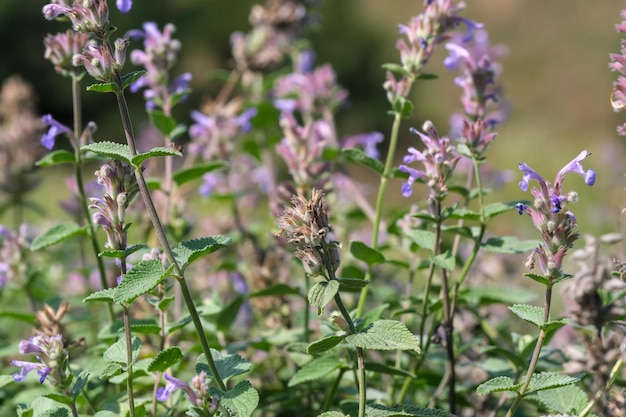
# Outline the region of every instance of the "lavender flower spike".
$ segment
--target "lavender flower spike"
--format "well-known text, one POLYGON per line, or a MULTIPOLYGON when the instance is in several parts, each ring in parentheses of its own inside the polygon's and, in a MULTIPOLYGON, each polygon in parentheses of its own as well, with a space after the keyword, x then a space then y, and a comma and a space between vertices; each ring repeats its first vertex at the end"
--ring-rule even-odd
POLYGON ((578 174, 583 176, 585 182, 588 186, 592 186, 595 183, 596 175, 595 171, 592 169, 585 171, 582 166, 581 162, 588 156, 592 154, 584 150, 579 154, 579 155, 561 169, 557 175, 555 182, 555 189, 558 188, 559 190, 564 177, 566 173, 570 172, 578 174))
POLYGON ((72 130, 68 127, 60 123, 53 118, 51 114, 47 114, 42 117, 42 121, 50 126, 49 130, 43 135, 41 139, 41 143, 46 149, 50 150, 54 147, 56 136, 64 133, 72 136, 72 130))
POLYGON ((183 390, 186 394, 188 399, 192 404, 197 405, 198 397, 189 384, 166 373, 164 373, 164 377, 167 381, 165 388, 158 388, 156 398, 160 401, 166 401, 174 391, 179 390, 183 390))
POLYGON ((116 0, 116 6, 120 12, 125 13, 129 12, 132 7, 132 0, 116 0))
POLYGON ((43 335, 38 335, 34 336, 28 340, 24 340, 19 343, 19 350, 21 354, 33 354, 37 357, 37 362, 20 361, 16 360, 12 361, 12 365, 22 368, 21 370, 13 374, 13 378, 16 382, 20 382, 24 380, 28 373, 36 370, 40 377, 40 383, 43 383, 49 375, 52 383, 57 384, 64 382, 65 376, 64 369, 68 353, 64 350, 61 333, 53 336, 43 335))

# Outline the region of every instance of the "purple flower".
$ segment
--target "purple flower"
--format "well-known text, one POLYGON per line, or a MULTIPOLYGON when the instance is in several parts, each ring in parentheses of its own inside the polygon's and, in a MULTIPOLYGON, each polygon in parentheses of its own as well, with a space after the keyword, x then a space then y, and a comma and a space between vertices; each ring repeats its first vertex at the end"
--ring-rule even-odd
POLYGON ((156 398, 160 401, 166 401, 174 391, 179 390, 183 390, 186 394, 189 401, 194 405, 198 405, 198 397, 189 384, 166 373, 164 373, 164 377, 167 381, 166 386, 157 390, 156 398))
MULTIPOLYGON (((618 79, 613 84, 613 88, 610 101, 613 109, 616 112, 626 109, 626 38, 621 41, 620 54, 610 54, 610 60, 609 67, 611 70, 619 73, 618 79)), ((621 15, 623 21, 615 26, 616 30, 622 34, 626 33, 626 10, 622 10, 621 15)), ((617 131, 619 135, 626 135, 626 123, 618 126, 617 131)))
POLYGON ((358 146, 362 146, 366 154, 370 157, 375 159, 379 159, 380 153, 376 146, 384 140, 384 135, 380 132, 370 132, 351 136, 343 140, 342 147, 345 148, 349 148, 358 146))
POLYGON ((109 25, 107 0, 73 1, 72 4, 66 4, 58 1, 45 5, 42 10, 45 18, 49 21, 65 15, 73 24, 73 29, 79 32, 90 33, 94 33, 101 36, 105 33, 109 25))
POLYGON ((132 0, 116 0, 116 6, 120 12, 125 13, 127 13, 132 7, 132 0))
POLYGON ((12 365, 22 368, 21 370, 13 374, 13 378, 16 382, 20 382, 24 380, 28 373, 36 370, 40 377, 40 383, 43 383, 48 376, 52 373, 51 378, 51 382, 55 384, 63 382, 65 375, 64 369, 67 353, 64 349, 61 334, 52 336, 44 335, 38 335, 34 336, 28 340, 24 340, 19 343, 19 350, 21 354, 34 354, 39 362, 33 362, 13 360, 12 365))
POLYGON ((54 146, 56 137, 60 134, 66 134, 72 137, 72 130, 66 126, 60 123, 53 118, 51 114, 47 114, 42 117, 42 121, 48 125, 49 125, 49 130, 43 135, 41 139, 41 143, 46 149, 51 150, 54 146))

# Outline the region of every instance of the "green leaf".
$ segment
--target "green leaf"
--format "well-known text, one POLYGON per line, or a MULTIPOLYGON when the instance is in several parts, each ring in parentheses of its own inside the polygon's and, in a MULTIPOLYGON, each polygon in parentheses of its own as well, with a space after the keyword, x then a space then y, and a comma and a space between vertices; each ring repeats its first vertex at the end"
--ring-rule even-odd
POLYGON ((362 242, 358 241, 350 241, 350 253, 356 258, 363 261, 370 266, 378 264, 385 262, 385 257, 381 252, 376 249, 370 247, 362 242))
POLYGON ((108 365, 102 371, 100 375, 101 380, 102 379, 108 379, 120 374, 123 373, 124 369, 122 365, 116 363, 112 363, 108 365))
POLYGON ((384 374, 396 376, 406 377, 415 379, 417 376, 406 369, 389 366, 379 362, 365 362, 365 369, 370 372, 373 372, 379 374, 384 374))
POLYGON ((176 126, 176 121, 173 117, 166 115, 163 111, 159 110, 149 110, 148 113, 151 125, 155 127, 162 135, 166 137, 170 137, 170 134, 176 126))
POLYGON ((535 325, 540 328, 544 324, 543 315, 544 310, 541 307, 524 304, 516 304, 509 307, 512 312, 522 319, 535 325))
POLYGON ((116 83, 110 82, 106 82, 108 83, 97 83, 86 86, 86 90, 89 91, 101 93, 114 93, 118 91, 118 88, 116 83))
POLYGON ((37 414, 37 417, 70 417, 70 410, 67 408, 58 407, 53 409, 44 411, 43 413, 37 414))
POLYGON ((205 174, 212 171, 226 167, 227 163, 224 161, 214 161, 199 165, 195 165, 190 168, 182 169, 173 174, 172 178, 175 183, 179 186, 183 184, 201 177, 205 174))
POLYGON ((74 163, 75 159, 74 154, 66 150, 56 150, 49 153, 39 160, 35 162, 35 165, 44 167, 56 165, 66 163, 74 163))
POLYGON ((510 377, 502 376, 497 376, 499 377, 492 378, 481 384, 476 388, 476 392, 480 395, 485 395, 493 392, 512 391, 516 392, 522 385, 522 383, 515 384, 510 377))
POLYGON ((532 251, 539 245, 539 241, 535 240, 520 241, 520 240, 513 236, 505 236, 503 237, 493 237, 489 239, 481 244, 484 250, 494 253, 508 254, 525 253, 532 251))
POLYGON ((338 278, 340 285, 340 290, 347 291, 354 290, 358 290, 368 285, 371 281, 358 278, 338 278))
POLYGON ((342 413, 337 411, 327 411, 317 416, 320 417, 349 417, 342 413))
POLYGON ((440 77, 436 74, 430 73, 419 73, 421 74, 417 75, 416 79, 423 80, 432 80, 437 79, 440 77))
POLYGON ((49 393, 47 394, 43 394, 42 397, 44 397, 65 405, 71 405, 73 400, 71 399, 73 398, 65 395, 53 393, 49 393))
POLYGON ((137 70, 139 71, 134 71, 126 74, 122 76, 122 88, 125 89, 130 86, 130 85, 136 81, 148 71, 144 70, 137 70))
POLYGON ((428 409, 408 404, 401 404, 392 406, 388 406, 377 404, 371 404, 366 407, 366 415, 369 417, 441 417, 453 417, 455 416, 443 410, 437 409, 428 409))
POLYGON ((157 322, 155 317, 150 319, 135 319, 131 320, 130 324, 132 332, 143 334, 160 334, 161 328, 157 322))
POLYGON ((288 387, 292 387, 305 382, 320 379, 332 372, 342 367, 339 357, 334 355, 328 355, 314 359, 305 365, 295 373, 288 383, 288 387))
POLYGON ((244 295, 239 295, 230 302, 227 306, 222 309, 218 315, 216 320, 217 324, 217 329, 220 331, 225 331, 229 330, 236 318, 240 309, 243 304, 245 300, 244 295))
POLYGON ((537 392, 537 396, 539 399, 551 412, 569 415, 579 415, 585 407, 589 400, 585 392, 580 388, 575 385, 566 385, 566 386, 555 388, 548 391, 541 391, 537 392))
POLYGON ((119 160, 126 163, 126 164, 131 165, 131 156, 130 151, 127 145, 114 142, 106 141, 94 143, 82 147, 81 150, 86 151, 90 151, 100 155, 119 160))
POLYGON ((408 329, 403 323, 395 320, 383 320, 375 321, 355 334, 346 336, 346 341, 354 346, 366 349, 379 350, 413 350, 419 353, 420 347, 417 338, 408 329))
MULTIPOLYGON (((104 360, 108 363, 117 364, 127 366, 127 354, 126 343, 124 339, 119 339, 106 350, 103 355, 104 360)), ((131 342, 132 356, 132 362, 134 363, 138 357, 141 346, 141 340, 137 337, 133 337, 131 342)))
POLYGON ((484 210, 485 218, 490 219, 499 215, 510 211, 515 209, 515 205, 519 202, 515 201, 516 202, 509 202, 505 203, 499 202, 486 205, 484 210))
POLYGON ((430 261, 435 265, 439 267, 448 271, 453 271, 455 267, 456 263, 455 257, 451 253, 450 251, 446 251, 445 253, 430 257, 430 261))
POLYGON ((231 242, 230 238, 221 235, 212 236, 196 239, 181 242, 172 250, 176 259, 179 263, 183 271, 193 262, 203 256, 214 252, 220 249, 228 246, 231 242))
POLYGON ((12 376, 10 375, 0 375, 0 388, 1 388, 9 384, 10 383, 15 382, 12 376))
POLYGON ((296 295, 301 295, 300 289, 296 287, 292 287, 286 284, 278 283, 252 293, 247 295, 248 298, 260 297, 271 296, 296 295))
POLYGON ((119 304, 128 304, 141 295, 146 293, 156 287, 165 277, 165 271, 160 260, 151 259, 153 260, 142 261, 133 266, 128 273, 124 275, 116 290, 114 301, 119 304))
POLYGON ((490 287, 473 287, 467 288, 461 291, 462 297, 470 302, 471 305, 483 305, 495 303, 499 303, 508 305, 515 304, 521 304, 533 302, 537 297, 537 293, 525 288, 516 288, 513 292, 510 287, 488 286, 490 287))
POLYGON ((178 347, 174 346, 164 350, 158 353, 156 357, 152 360, 148 366, 147 370, 150 372, 156 372, 158 371, 162 372, 180 361, 183 357, 182 350, 178 347))
POLYGON ((86 227, 81 228, 78 224, 71 222, 66 222, 64 223, 58 224, 52 227, 42 234, 36 237, 32 242, 30 248, 33 252, 56 244, 76 236, 82 235, 86 235, 86 227))
POLYGON ((341 342, 345 337, 345 335, 329 334, 311 343, 307 347, 307 353, 312 355, 322 353, 333 348, 341 342))
POLYGON ((528 389, 527 394, 539 391, 548 390, 573 384, 581 380, 584 376, 584 374, 576 375, 577 376, 564 375, 557 372, 544 372, 540 373, 536 373, 531 376, 531 380, 528 389))
POLYGON ((90 417, 118 417, 118 414, 115 413, 107 410, 101 410, 99 411, 90 417))
POLYGON ((132 254, 144 248, 147 248, 147 245, 143 244, 137 244, 129 246, 124 250, 104 250, 97 255, 103 257, 108 257, 120 259, 127 258, 132 254))
MULTIPOLYGON (((236 354, 224 354, 214 349, 210 349, 211 353, 219 375, 224 381, 232 377, 248 372, 251 368, 251 363, 240 356, 236 354)), ((212 377, 213 374, 203 353, 198 358, 195 367, 197 373, 199 373, 204 370, 208 376, 212 377)))
POLYGON ((410 240, 416 244, 421 248, 428 249, 432 251, 434 250, 435 242, 435 234, 431 231, 418 229, 416 230, 412 230, 408 233, 406 235, 410 240))
POLYGON ((308 299, 309 303, 317 308, 319 315, 321 312, 332 300, 337 293, 339 288, 339 281, 335 280, 325 281, 315 283, 311 288, 308 293, 308 299))
POLYGON ((525 273, 524 276, 528 277, 541 284, 546 286, 550 286, 552 285, 549 279, 540 275, 532 273, 525 273))
POLYGON ((449 218, 454 219, 470 220, 475 221, 479 221, 480 219, 480 213, 474 211, 466 208, 459 208, 455 210, 450 214, 449 218))
POLYGON ((390 71, 401 76, 401 77, 405 77, 410 75, 406 69, 401 65, 396 63, 386 63, 382 65, 383 70, 384 69, 390 71))
POLYGON ((164 156, 175 156, 182 157, 182 153, 175 149, 166 147, 155 147, 146 152, 135 155, 131 160, 132 164, 137 167, 140 167, 143 162, 148 158, 164 156))
POLYGON ((98 291, 91 294, 82 300, 84 302, 113 302, 115 297, 116 289, 114 288, 108 288, 103 290, 98 291))
POLYGON ((75 400, 78 396, 80 394, 87 384, 90 375, 88 371, 84 370, 78 375, 78 376, 74 382, 70 390, 71 394, 75 400))
POLYGON ((342 150, 342 154, 348 161, 353 162, 371 169, 382 176, 384 168, 382 162, 376 159, 369 157, 363 150, 356 148, 347 148, 342 150))
POLYGON ((540 328, 546 332, 550 332, 558 329, 568 324, 570 322, 566 319, 563 318, 558 320, 549 321, 541 325, 540 328))
POLYGON ((257 391, 253 387, 249 381, 240 381, 234 388, 226 392, 221 391, 217 388, 213 387, 209 389, 209 393, 218 397, 220 405, 221 405, 233 415, 240 417, 250 417, 257 406, 259 401, 259 396, 257 391))

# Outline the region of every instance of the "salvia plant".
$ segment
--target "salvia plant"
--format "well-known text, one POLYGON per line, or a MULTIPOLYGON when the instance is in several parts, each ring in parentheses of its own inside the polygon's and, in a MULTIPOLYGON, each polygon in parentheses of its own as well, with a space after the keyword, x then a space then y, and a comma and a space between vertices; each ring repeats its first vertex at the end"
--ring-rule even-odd
MULTIPOLYGON (((309 1, 275 0, 251 8, 249 31, 231 34, 232 64, 219 92, 186 116, 174 110, 191 95, 191 73, 177 70, 178 54, 184 46, 176 37, 176 23, 150 22, 124 33, 110 22, 107 0, 55 0, 43 7, 43 19, 64 21, 66 32, 45 36, 45 57, 71 90, 71 121, 36 113, 31 88, 17 76, 4 81, 0 95, 0 179, 6 225, 0 226, 0 294, 8 324, 4 329, 1 414, 24 416, 317 416, 321 417, 464 416, 626 416, 624 361, 626 357, 626 266, 610 251, 624 238, 618 230, 598 237, 579 229, 576 213, 577 191, 597 182, 592 151, 566 148, 558 157, 563 165, 553 178, 531 160, 517 166, 518 197, 515 201, 498 202, 498 185, 504 177, 488 164, 490 147, 501 145, 498 130, 511 112, 500 79, 505 46, 491 43, 487 25, 464 17, 464 3, 451 0, 426 0, 409 20, 398 25, 397 60, 383 65, 382 90, 388 100, 389 132, 342 132, 335 122, 350 93, 339 84, 331 63, 317 64, 308 37, 313 21, 320 21, 309 1), (413 89, 438 76, 427 69, 439 48, 461 97, 448 126, 437 126, 423 113, 421 126, 408 126, 407 119, 414 116, 413 89), (62 204, 69 220, 45 226, 24 224, 24 207, 42 212, 29 198, 50 166, 71 166, 70 199, 62 204), (104 138, 97 133, 98 120, 83 121, 81 101, 85 94, 105 94, 119 113, 122 137, 104 138), (490 223, 499 215, 536 234, 531 240, 499 235, 490 223), (146 113, 130 115, 126 97, 137 92, 144 96, 146 113), (352 174, 355 164, 367 170, 375 180, 368 185, 352 174), (519 275, 529 279, 522 289, 497 283, 519 275), (412 132, 412 143, 404 149, 398 142, 401 131, 412 132), (138 131, 131 120, 149 120, 147 131, 138 131)), ((626 43, 623 39, 620 53, 610 54, 610 69, 619 73, 609 100, 615 112, 626 108, 626 43)), ((131 0, 118 0, 115 5, 122 13, 133 13, 131 0)), ((625 21, 616 30, 626 34, 625 21)))

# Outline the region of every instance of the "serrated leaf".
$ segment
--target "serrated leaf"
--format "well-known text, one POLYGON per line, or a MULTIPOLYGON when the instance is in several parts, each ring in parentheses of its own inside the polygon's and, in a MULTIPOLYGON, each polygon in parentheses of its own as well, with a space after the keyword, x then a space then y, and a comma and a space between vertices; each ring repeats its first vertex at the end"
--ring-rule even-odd
POLYGON ((515 210, 515 205, 519 202, 509 202, 505 203, 499 202, 486 205, 484 209, 484 214, 486 219, 490 219, 497 216, 497 215, 505 213, 510 211, 515 210))
POLYGON ((355 334, 347 335, 345 340, 354 346, 366 349, 379 350, 413 350, 419 353, 420 347, 417 338, 408 329, 403 323, 395 320, 383 320, 375 321, 355 334))
POLYGON ((166 137, 170 137, 170 133, 176 126, 176 120, 170 116, 166 115, 163 111, 157 110, 149 110, 148 114, 150 122, 162 135, 166 137))
POLYGON ((82 300, 84 303, 89 301, 94 302, 113 302, 115 296, 116 288, 108 288, 103 290, 98 291, 91 294, 82 300))
POLYGON ((334 411, 326 411, 316 417, 346 417, 346 415, 340 412, 334 411))
MULTIPOLYGON (((104 352, 103 357, 106 362, 126 366, 127 364, 127 354, 126 343, 124 339, 119 339, 113 344, 104 352)), ((134 363, 138 357, 141 346, 141 340, 137 337, 133 337, 131 342, 132 356, 132 362, 134 363)))
POLYGON ((385 262, 385 257, 381 252, 376 249, 370 247, 362 242, 358 241, 350 241, 350 253, 356 258, 363 261, 370 266, 378 264, 385 262))
POLYGON ((524 304, 516 304, 509 307, 512 312, 522 319, 535 325, 540 328, 544 324, 543 315, 544 311, 541 307, 524 304))
POLYGON ((270 286, 261 290, 251 293, 246 296, 249 298, 270 296, 296 295, 301 295, 300 289, 296 287, 292 287, 286 284, 279 283, 270 286))
POLYGON ((402 404, 391 406, 387 406, 379 404, 371 404, 366 407, 366 415, 369 417, 441 417, 454 417, 453 415, 443 410, 437 409, 429 409, 407 404, 402 404))
POLYGON ((162 372, 180 361, 183 357, 182 352, 179 347, 174 346, 164 350, 158 353, 156 357, 152 360, 148 366, 147 370, 150 372, 155 372, 159 371, 162 372))
POLYGON ((333 348, 341 342, 345 337, 345 335, 330 334, 323 337, 311 343, 307 347, 307 353, 313 355, 325 352, 333 348))
POLYGON ((245 300, 245 298, 243 295, 239 295, 234 299, 226 306, 222 309, 218 315, 216 320, 217 324, 217 329, 220 331, 225 331, 229 330, 238 315, 239 311, 245 300))
POLYGON ((210 388, 209 391, 210 395, 216 395, 219 399, 219 403, 231 413, 239 417, 249 417, 257 407, 259 400, 258 392, 254 388, 249 381, 240 381, 234 388, 226 392, 224 392, 214 387, 210 388))
POLYGON ((130 85, 136 81, 148 71, 144 70, 137 70, 139 71, 134 71, 126 74, 122 76, 122 88, 125 89, 130 86, 130 85))
POLYGON ((146 334, 160 334, 161 328, 155 319, 134 319, 130 321, 131 331, 135 333, 146 334))
POLYGON ((567 386, 560 387, 547 391, 541 391, 537 392, 537 396, 544 405, 554 413, 558 413, 568 415, 579 415, 586 405, 589 400, 586 393, 580 388, 575 385, 565 385, 567 386))
POLYGON ((94 143, 82 147, 81 150, 94 152, 94 153, 122 161, 131 166, 131 156, 130 151, 127 145, 114 142, 106 141, 94 143))
POLYGON ((369 157, 362 149, 354 148, 347 148, 342 150, 342 154, 347 160, 369 168, 380 175, 382 175, 384 168, 382 162, 376 159, 369 157))
POLYGON ((485 395, 492 392, 512 391, 516 392, 522 385, 522 383, 515 384, 511 378, 504 376, 500 376, 490 379, 483 383, 479 385, 476 389, 477 394, 481 395, 485 395))
POLYGON ((146 152, 138 154, 131 158, 131 162, 135 167, 140 167, 143 162, 147 159, 154 157, 171 156, 175 156, 182 157, 182 153, 176 149, 165 147, 155 147, 146 152))
POLYGON ((532 273, 524 273, 524 276, 528 277, 537 282, 543 285, 547 286, 551 286, 551 283, 549 279, 540 275, 532 273))
MULTIPOLYGON (((231 354, 223 353, 214 349, 210 349, 213 359, 220 377, 224 380, 248 372, 251 368, 251 363, 240 356, 236 354, 231 354)), ((195 367, 197 374, 204 370, 208 376, 212 378, 212 374, 205 357, 202 353, 198 358, 195 367)))
POLYGON ((42 413, 38 414, 37 417, 70 417, 70 411, 68 408, 58 407, 51 410, 46 410, 42 413))
POLYGON ((56 244, 76 236, 83 235, 86 233, 86 228, 82 228, 77 224, 73 222, 66 222, 64 223, 58 224, 52 227, 42 234, 36 237, 32 242, 30 248, 33 252, 56 244))
POLYGON ((535 240, 520 241, 520 240, 513 236, 505 236, 501 237, 491 237, 481 244, 482 248, 488 252, 506 254, 526 253, 535 249, 539 245, 539 241, 535 240))
POLYGON ((66 150, 56 150, 49 153, 39 160, 35 162, 35 165, 44 167, 56 165, 66 163, 74 163, 75 159, 74 154, 66 150))
POLYGON ((455 257, 451 253, 449 250, 444 253, 436 256, 431 256, 430 259, 432 263, 440 268, 444 269, 448 271, 452 271, 455 269, 456 261, 455 257))
POLYGON ((566 319, 560 319, 558 320, 548 321, 540 326, 540 329, 545 330, 543 331, 548 332, 556 330, 568 324, 568 320, 566 319))
POLYGON ((330 281, 324 281, 315 283, 311 288, 308 293, 308 300, 311 305, 317 307, 319 315, 321 312, 332 300, 337 293, 340 285, 337 280, 332 280, 330 281))
POLYGON ((400 368, 386 365, 382 363, 378 362, 365 362, 365 369, 370 372, 373 372, 379 374, 384 374, 396 376, 406 377, 415 379, 417 376, 411 372, 405 369, 400 368))
POLYGON ((108 379, 120 374, 123 372, 123 366, 119 364, 115 363, 110 363, 112 364, 107 365, 104 370, 103 369, 99 377, 102 379, 108 379))
POLYGON ((115 258, 119 259, 126 258, 137 251, 148 247, 144 244, 136 244, 129 246, 124 250, 105 250, 101 251, 98 255, 100 257, 108 257, 115 258))
POLYGON ((305 365, 295 373, 288 383, 289 388, 305 382, 320 379, 332 372, 342 367, 339 357, 334 355, 329 355, 316 358, 305 365))
POLYGON ((108 83, 97 83, 86 86, 86 90, 88 91, 102 93, 114 93, 118 91, 118 88, 116 83, 110 82, 106 82, 108 83))
POLYGON ((71 387, 70 392, 72 395, 75 400, 77 397, 82 391, 87 384, 90 375, 88 371, 84 370, 78 375, 78 376, 71 387))
POLYGON ((357 290, 362 288, 368 285, 371 281, 358 278, 338 278, 340 285, 340 290, 357 290))
POLYGON ((61 394, 51 393, 46 393, 48 394, 43 394, 42 397, 44 397, 65 405, 69 405, 72 404, 72 397, 69 397, 61 394))
POLYGON ((435 234, 431 231, 418 229, 416 230, 412 230, 406 234, 407 237, 421 248, 429 249, 429 250, 433 251, 435 243, 435 234))
POLYGON ((201 177, 205 174, 212 171, 226 167, 227 163, 224 161, 214 161, 200 165, 195 165, 191 167, 186 169, 182 169, 174 173, 172 177, 173 181, 179 186, 183 184, 201 177))
POLYGON ((131 270, 126 274, 123 277, 115 292, 114 302, 121 304, 128 304, 141 295, 146 293, 156 287, 165 277, 165 271, 160 261, 152 259, 153 260, 142 261, 133 266, 131 270))
POLYGON ((466 208, 458 208, 453 211, 449 216, 449 218, 454 219, 470 220, 475 221, 479 221, 480 219, 480 213, 474 211, 466 208))
POLYGON ((178 261, 183 272, 190 264, 201 257, 214 252, 220 249, 228 246, 231 242, 230 238, 220 235, 215 235, 181 242, 172 250, 177 261, 178 261))
POLYGON ((536 373, 531 376, 530 384, 528 388, 527 394, 534 392, 552 389, 573 384, 581 380, 584 376, 584 374, 573 376, 565 375, 555 372, 543 372, 541 373, 536 373))

